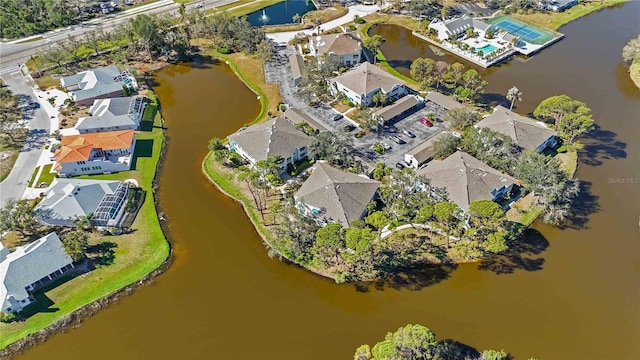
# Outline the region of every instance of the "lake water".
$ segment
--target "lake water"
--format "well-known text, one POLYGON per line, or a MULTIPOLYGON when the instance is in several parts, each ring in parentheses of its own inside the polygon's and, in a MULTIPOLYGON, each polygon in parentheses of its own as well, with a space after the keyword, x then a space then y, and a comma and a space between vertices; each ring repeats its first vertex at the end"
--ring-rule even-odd
MULTIPOLYGON (((217 191, 199 172, 209 138, 226 136, 255 117, 260 109, 257 99, 224 64, 195 63, 168 67, 155 77, 168 128, 169 146, 159 179, 159 200, 168 219, 175 260, 169 270, 154 282, 88 319, 78 329, 68 329, 16 358, 21 359, 71 359, 80 355, 93 359, 351 359, 356 346, 381 340, 386 333, 410 322, 429 326, 441 338, 452 338, 479 349, 506 349, 520 359, 637 359, 640 354, 640 232, 638 226, 640 185, 624 179, 639 179, 640 91, 633 86, 619 55, 624 44, 638 33, 640 2, 598 12, 561 28, 567 37, 524 63, 517 61, 486 71, 489 95, 495 102, 514 84, 522 90, 524 99, 515 110, 526 114, 547 96, 564 93, 589 104, 600 127, 586 140, 577 175, 586 184, 577 209, 579 214, 565 230, 537 224, 518 251, 481 264, 465 264, 454 269, 426 268, 387 283, 368 286, 338 285, 297 267, 270 258, 240 206, 217 191)), ((386 27, 383 34, 388 40, 383 46, 386 55, 401 64, 416 56, 430 55, 428 48, 409 39, 402 30, 386 27)))
POLYGON ((301 16, 309 11, 316 10, 316 8, 313 2, 304 0, 289 0, 276 4, 254 12, 247 15, 249 21, 251 25, 256 26, 271 25, 288 24, 293 23, 292 17, 297 14, 301 16))

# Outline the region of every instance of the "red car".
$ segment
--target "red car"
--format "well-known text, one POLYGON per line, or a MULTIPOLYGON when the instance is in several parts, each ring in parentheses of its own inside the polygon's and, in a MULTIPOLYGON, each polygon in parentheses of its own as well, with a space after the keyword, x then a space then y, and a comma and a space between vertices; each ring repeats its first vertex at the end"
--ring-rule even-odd
POLYGON ((420 122, 426 126, 428 127, 432 127, 433 125, 433 123, 429 120, 426 118, 424 117, 420 119, 420 122))

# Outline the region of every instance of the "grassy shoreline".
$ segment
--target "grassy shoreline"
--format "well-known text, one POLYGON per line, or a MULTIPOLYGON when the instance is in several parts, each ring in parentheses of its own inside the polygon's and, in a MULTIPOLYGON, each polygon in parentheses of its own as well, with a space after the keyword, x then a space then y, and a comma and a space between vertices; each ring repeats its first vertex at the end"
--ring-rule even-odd
POLYGON ((630 76, 630 77, 638 89, 640 89, 640 61, 634 61, 631 65, 629 70, 630 76))
MULTIPOLYGON (((161 115, 158 111, 155 116, 152 131, 141 131, 137 136, 137 142, 152 142, 152 155, 148 157, 137 157, 135 170, 115 174, 92 176, 93 179, 123 180, 134 177, 146 191, 145 200, 132 226, 134 232, 117 236, 94 237, 90 240, 93 245, 107 241, 115 244, 115 257, 112 264, 98 267, 94 270, 74 278, 46 292, 46 296, 51 299, 58 310, 54 312, 39 312, 24 321, 10 324, 0 324, 0 349, 5 349, 10 345, 32 334, 35 335, 88 305, 105 298, 146 277, 164 264, 170 255, 170 246, 160 225, 157 213, 154 195, 152 191, 156 173, 159 166, 165 138, 161 115)), ((154 94, 150 92, 150 97, 156 101, 154 94)))
POLYGON ((524 21, 533 25, 552 30, 557 30, 562 26, 570 22, 578 19, 593 12, 629 1, 630 0, 601 0, 599 1, 583 1, 579 4, 563 12, 549 12, 545 13, 541 12, 537 12, 530 14, 509 14, 508 16, 524 21))

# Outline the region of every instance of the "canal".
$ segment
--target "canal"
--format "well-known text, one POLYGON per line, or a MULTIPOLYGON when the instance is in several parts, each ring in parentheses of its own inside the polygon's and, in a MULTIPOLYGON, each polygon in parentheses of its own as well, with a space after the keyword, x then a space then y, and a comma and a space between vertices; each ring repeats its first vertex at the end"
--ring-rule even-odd
MULTIPOLYGON (((352 285, 338 285, 298 268, 270 258, 240 206, 218 192, 199 172, 209 137, 223 137, 254 118, 260 109, 257 99, 224 64, 202 62, 175 66, 162 70, 156 77, 169 137, 168 151, 159 180, 159 200, 168 219, 175 260, 169 270, 154 282, 85 321, 78 329, 70 329, 25 352, 19 359, 70 359, 80 355, 93 359, 351 359, 356 346, 382 339, 385 333, 408 323, 420 323, 432 329, 441 338, 452 338, 479 349, 506 349, 518 358, 561 359, 635 359, 640 355, 640 266, 639 257, 640 141, 640 92, 629 79, 619 53, 626 42, 639 32, 640 2, 595 13, 560 29, 567 37, 524 63, 515 60, 487 73, 488 91, 497 102, 510 86, 518 86, 524 95, 516 110, 527 114, 545 97, 561 93, 586 102, 592 109, 599 128, 586 140, 577 175, 584 183, 576 218, 562 230, 537 224, 518 251, 481 264, 464 264, 454 270, 424 269, 391 283, 356 288, 352 285)), ((405 62, 428 53, 426 49, 418 51, 400 28, 378 27, 387 42, 382 46, 387 58, 405 62)))

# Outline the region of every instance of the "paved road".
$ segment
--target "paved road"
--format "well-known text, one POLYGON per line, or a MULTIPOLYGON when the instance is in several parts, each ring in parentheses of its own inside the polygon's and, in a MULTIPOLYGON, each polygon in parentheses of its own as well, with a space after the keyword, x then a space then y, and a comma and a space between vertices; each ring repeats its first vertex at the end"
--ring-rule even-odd
POLYGON ((0 207, 5 205, 10 198, 20 199, 25 191, 32 174, 41 155, 44 147, 49 137, 50 122, 47 113, 37 105, 30 107, 24 105, 30 103, 37 104, 38 102, 27 77, 25 77, 17 70, 13 73, 3 75, 4 80, 14 94, 20 97, 20 105, 24 106, 25 118, 28 124, 29 134, 27 142, 25 146, 21 151, 11 172, 7 178, 0 183, 0 207))
MULTIPOLYGON (((138 15, 144 13, 150 15, 169 14, 177 17, 179 5, 172 0, 162 0, 157 2, 122 12, 112 14, 93 19, 86 22, 61 29, 54 30, 40 35, 43 39, 36 41, 19 44, 0 43, 0 77, 14 70, 17 64, 21 64, 25 62, 41 48, 55 44, 68 38, 68 36, 81 37, 88 32, 99 28, 105 32, 109 32, 119 25, 128 21, 138 15)), ((239 0, 201 0, 192 2, 186 6, 187 11, 201 11, 232 3, 239 0), (199 10, 194 7, 201 4, 205 7, 199 10)))

